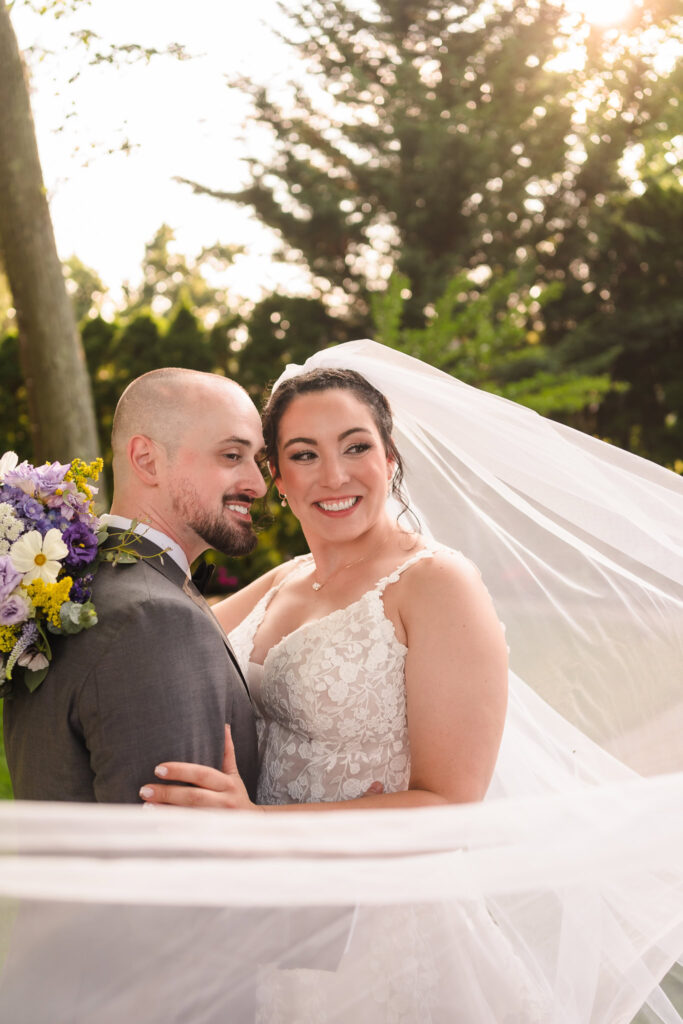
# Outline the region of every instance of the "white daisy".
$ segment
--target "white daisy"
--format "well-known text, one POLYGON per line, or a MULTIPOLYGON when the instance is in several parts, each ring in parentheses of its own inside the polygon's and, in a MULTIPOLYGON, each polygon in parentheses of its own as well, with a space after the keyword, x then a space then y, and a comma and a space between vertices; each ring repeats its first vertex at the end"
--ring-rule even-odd
POLYGON ((4 474, 15 469, 18 463, 18 455, 12 451, 6 451, 0 458, 0 483, 1 485, 4 479, 4 474))
POLYGON ((38 530, 29 531, 13 543, 9 553, 12 564, 16 571, 24 574, 22 582, 25 586, 39 578, 48 583, 56 582, 58 574, 62 567, 60 560, 67 556, 68 550, 58 529, 53 528, 43 537, 38 530))

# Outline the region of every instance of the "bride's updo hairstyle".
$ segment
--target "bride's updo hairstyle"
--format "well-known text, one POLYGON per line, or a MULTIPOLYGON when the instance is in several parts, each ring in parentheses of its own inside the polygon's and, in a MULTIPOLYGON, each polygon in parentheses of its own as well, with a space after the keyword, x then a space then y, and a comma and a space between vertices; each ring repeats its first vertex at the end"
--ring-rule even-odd
POLYGON ((396 467, 391 484, 391 493, 401 506, 401 515, 409 510, 408 502, 402 490, 404 471, 402 458, 392 438, 393 420, 390 406, 386 397, 358 372, 349 369, 319 368, 286 379, 271 392, 262 414, 262 425, 267 460, 277 476, 279 474, 278 441, 281 419, 293 400, 299 395, 333 389, 347 390, 369 408, 383 444, 387 457, 393 461, 396 467))

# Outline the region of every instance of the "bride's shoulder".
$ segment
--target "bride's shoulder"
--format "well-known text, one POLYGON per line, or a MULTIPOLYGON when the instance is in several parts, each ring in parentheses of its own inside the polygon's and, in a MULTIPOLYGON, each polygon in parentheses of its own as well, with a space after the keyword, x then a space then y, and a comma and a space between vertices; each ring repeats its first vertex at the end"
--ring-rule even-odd
POLYGON ((435 573, 445 573, 457 575, 466 575, 473 574, 480 578, 480 574, 477 567, 462 551, 451 548, 428 537, 420 537, 408 554, 409 565, 414 560, 416 571, 425 576, 435 573))
POLYGON ((450 596, 476 598, 486 592, 479 570, 475 564, 461 552, 430 540, 423 540, 415 551, 414 564, 410 565, 409 581, 406 575, 405 597, 412 603, 431 606, 450 596))

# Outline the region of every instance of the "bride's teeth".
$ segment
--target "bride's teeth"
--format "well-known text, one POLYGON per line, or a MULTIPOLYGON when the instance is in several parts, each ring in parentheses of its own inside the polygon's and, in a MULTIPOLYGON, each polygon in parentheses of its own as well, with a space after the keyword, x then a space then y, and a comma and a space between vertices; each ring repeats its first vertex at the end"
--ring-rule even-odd
POLYGON ((318 504, 324 511, 340 511, 350 509, 356 502, 358 498, 354 497, 338 502, 318 502, 318 504))

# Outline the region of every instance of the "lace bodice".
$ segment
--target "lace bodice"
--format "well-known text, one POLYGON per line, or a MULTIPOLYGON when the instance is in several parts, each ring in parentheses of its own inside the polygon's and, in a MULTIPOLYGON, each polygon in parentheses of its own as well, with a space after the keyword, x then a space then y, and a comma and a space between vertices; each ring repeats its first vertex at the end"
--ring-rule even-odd
MULTIPOLYGON (((263 804, 349 800, 362 794, 374 780, 383 783, 385 793, 407 789, 410 769, 404 674, 406 647, 397 639, 392 622, 385 615, 383 591, 416 561, 433 554, 428 547, 419 551, 353 603, 294 630, 269 650, 263 666, 249 664, 256 634, 271 601, 285 581, 267 593, 242 623, 228 637, 248 680, 257 715, 261 764, 257 800, 263 804)), ((311 565, 311 555, 299 559, 302 569, 311 565)))

